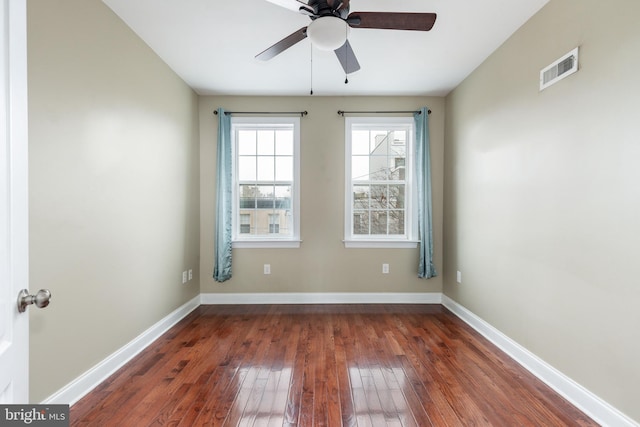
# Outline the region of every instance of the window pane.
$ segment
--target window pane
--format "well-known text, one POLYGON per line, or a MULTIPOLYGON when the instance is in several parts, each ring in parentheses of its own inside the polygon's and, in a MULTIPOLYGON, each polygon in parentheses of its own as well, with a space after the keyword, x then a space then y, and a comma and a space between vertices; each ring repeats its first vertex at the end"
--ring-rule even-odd
POLYGON ((391 174, 390 179, 395 180, 405 180, 405 167, 406 159, 403 157, 395 157, 390 159, 391 174))
POLYGON ((353 204, 354 202, 353 209, 369 209, 369 200, 370 186, 362 186, 358 185, 353 187, 353 204))
POLYGON ((239 230, 241 234, 249 234, 251 229, 251 214, 241 213, 240 216, 240 230, 239 230))
MULTIPOLYGON (((404 157, 406 154, 406 141, 402 140, 394 139, 389 149, 389 156, 404 157)), ((393 133, 397 136, 399 132, 397 131, 393 133)), ((402 133, 405 134, 404 130, 402 133)))
POLYGON ((273 185, 257 185, 258 190, 257 207, 259 209, 274 209, 274 189, 273 185))
POLYGON ((256 132, 252 130, 240 130, 237 132, 238 144, 238 155, 256 155, 256 132))
POLYGON ((369 156, 352 156, 352 180, 369 180, 369 156))
POLYGON ((256 235, 269 234, 269 223, 268 218, 271 211, 267 210, 256 210, 255 213, 254 234, 256 235))
POLYGON ((275 181, 293 181, 293 157, 289 156, 275 156, 275 181))
POLYGON ((291 211, 288 210, 277 209, 270 214, 269 215, 269 233, 273 234, 277 234, 281 236, 288 236, 293 234, 293 227, 291 211))
POLYGON ((393 145, 397 147, 402 146, 406 146, 406 142, 407 132, 404 130, 395 130, 393 133, 393 145))
POLYGON ((405 185, 400 184, 398 185, 390 185, 388 191, 389 203, 388 201, 389 208, 394 209, 405 209, 405 185))
POLYGON ((354 211, 353 218, 353 234, 358 235, 365 235, 369 234, 369 215, 368 211, 354 211))
POLYGON ((405 233, 404 224, 404 220, 405 210, 390 210, 389 213, 389 234, 403 235, 405 233))
POLYGON ((386 209, 388 206, 388 185, 371 185, 371 209, 386 209))
POLYGON ((371 154, 374 155, 382 155, 386 156, 389 151, 389 146, 391 142, 393 136, 393 132, 388 132, 384 130, 371 130, 372 145, 371 154))
POLYGON ((241 181, 256 181, 256 156, 240 156, 238 159, 238 179, 241 181))
POLYGON ((275 153, 274 148, 274 134, 275 134, 273 130, 261 130, 257 131, 258 151, 258 155, 272 155, 275 153))
POLYGON ((242 209, 251 209, 256 207, 255 199, 257 195, 257 190, 256 186, 248 185, 240 185, 239 190, 239 207, 242 209))
POLYGON ((269 233, 272 234, 279 234, 280 216, 279 214, 268 214, 269 233))
POLYGON ((273 181, 275 178, 274 161, 274 157, 266 156, 268 157, 257 157, 257 181, 273 181))
POLYGON ((371 211, 371 235, 387 235, 387 211, 371 211))
POLYGON ((285 209, 283 210, 291 209, 291 186, 285 185, 276 185, 275 188, 275 208, 278 209, 285 209))
POLYGON ((356 131, 352 131, 352 155, 369 155, 370 153, 369 131, 356 131))
POLYGON ((374 180, 385 180, 389 179, 390 171, 387 162, 387 156, 369 156, 370 174, 370 178, 374 180))
POLYGON ((275 134, 276 142, 275 155, 286 155, 293 156, 293 130, 278 130, 275 134))

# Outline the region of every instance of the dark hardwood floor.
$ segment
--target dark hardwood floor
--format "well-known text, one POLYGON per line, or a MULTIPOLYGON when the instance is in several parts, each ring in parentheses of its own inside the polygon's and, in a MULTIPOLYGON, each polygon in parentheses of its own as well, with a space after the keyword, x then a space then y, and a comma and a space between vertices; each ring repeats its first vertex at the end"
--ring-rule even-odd
POLYGON ((592 426, 596 424, 440 305, 226 305, 200 307, 71 408, 71 426, 330 426, 592 426))

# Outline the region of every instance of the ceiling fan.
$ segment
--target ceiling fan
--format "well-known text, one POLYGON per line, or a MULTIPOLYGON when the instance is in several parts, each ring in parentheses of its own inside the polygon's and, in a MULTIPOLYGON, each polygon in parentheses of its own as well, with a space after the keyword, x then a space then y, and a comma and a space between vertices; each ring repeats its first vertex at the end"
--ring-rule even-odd
POLYGON ((333 50, 346 73, 353 73, 361 68, 348 40, 349 28, 389 29, 400 30, 429 31, 433 27, 437 15, 433 13, 364 12, 357 12, 349 13, 349 0, 266 0, 272 3, 302 14, 309 16, 312 21, 309 25, 298 30, 256 55, 257 59, 267 61, 299 42, 309 37, 313 45, 323 50, 333 50))

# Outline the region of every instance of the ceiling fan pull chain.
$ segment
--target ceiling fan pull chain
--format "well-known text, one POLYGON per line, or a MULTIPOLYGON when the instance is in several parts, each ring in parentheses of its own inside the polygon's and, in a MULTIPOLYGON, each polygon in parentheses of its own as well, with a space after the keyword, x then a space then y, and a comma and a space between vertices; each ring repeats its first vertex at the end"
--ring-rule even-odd
POLYGON ((347 40, 348 34, 348 25, 345 25, 345 80, 344 84, 348 84, 348 48, 347 43, 348 45, 348 38, 347 40))
POLYGON ((310 95, 313 95, 313 46, 311 42, 310 45, 310 95))

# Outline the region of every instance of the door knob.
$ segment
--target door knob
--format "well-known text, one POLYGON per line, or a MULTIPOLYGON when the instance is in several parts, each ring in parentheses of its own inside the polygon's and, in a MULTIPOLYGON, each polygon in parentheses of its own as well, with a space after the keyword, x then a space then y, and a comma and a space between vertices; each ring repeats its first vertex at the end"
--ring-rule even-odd
POLYGON ((29 295, 28 289, 24 289, 18 294, 17 304, 19 312, 25 312, 28 305, 35 304, 37 307, 42 308, 46 307, 50 304, 51 292, 46 289, 42 289, 35 294, 37 295, 29 295))

